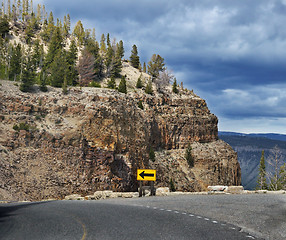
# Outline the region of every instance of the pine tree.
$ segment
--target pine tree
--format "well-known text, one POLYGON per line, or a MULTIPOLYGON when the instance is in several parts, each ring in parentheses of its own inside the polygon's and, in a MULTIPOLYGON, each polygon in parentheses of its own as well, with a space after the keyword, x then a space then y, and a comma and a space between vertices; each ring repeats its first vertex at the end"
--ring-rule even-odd
POLYGON ((33 6, 33 0, 31 0, 30 3, 30 7, 29 11, 30 9, 30 14, 33 14, 34 13, 33 6))
POLYGON ((112 77, 116 78, 121 76, 120 74, 122 69, 122 65, 121 58, 118 57, 120 56, 113 56, 112 59, 110 66, 110 70, 109 72, 111 77, 112 77))
POLYGON ((7 18, 5 17, 1 17, 0 20, 0 33, 2 38, 5 38, 6 36, 9 32, 9 23, 7 18))
POLYGON ((108 81, 107 86, 107 87, 111 89, 115 89, 116 88, 116 84, 115 79, 114 77, 110 77, 112 78, 108 81))
POLYGON ((177 87, 177 81, 175 77, 172 87, 172 91, 177 94, 179 91, 177 87))
POLYGON ((24 66, 22 74, 22 84, 20 86, 20 90, 24 92, 28 92, 31 91, 35 80, 35 72, 33 71, 31 61, 29 57, 24 65, 24 66))
POLYGON ((10 21, 11 17, 11 4, 10 0, 7 1, 7 5, 8 11, 7 9, 8 13, 7 16, 8 14, 8 18, 10 21))
POLYGON ((12 51, 11 52, 10 66, 9 71, 9 79, 12 80, 18 80, 21 72, 21 66, 22 58, 21 45, 19 44, 16 46, 11 48, 12 51))
POLYGON ((146 73, 147 72, 146 67, 146 63, 144 61, 143 68, 143 72, 146 73))
POLYGON ((12 8, 12 12, 11 17, 13 22, 16 22, 18 18, 17 15, 16 7, 13 3, 12 8))
POLYGON ((110 37, 109 33, 108 32, 106 39, 107 47, 111 46, 110 37))
POLYGON ((286 190, 286 163, 284 163, 280 168, 280 178, 279 180, 281 184, 281 188, 285 190, 286 190))
POLYGON ((105 37, 104 34, 102 34, 100 42, 100 50, 103 55, 106 51, 105 37))
POLYGON ((44 4, 42 7, 42 14, 44 24, 46 21, 47 23, 47 14, 46 9, 44 4))
POLYGON ((266 169, 265 162, 264 151, 263 149, 260 161, 259 169, 259 173, 257 183, 257 189, 264 190, 265 190, 269 187, 267 187, 266 178, 266 169))
POLYGON ((137 47, 136 45, 133 45, 131 53, 130 60, 131 64, 133 67, 138 69, 139 67, 140 62, 139 59, 137 47))
POLYGON ((145 93, 149 94, 153 94, 152 86, 152 82, 151 79, 150 79, 147 84, 146 88, 145 89, 145 93))
POLYGON ((148 64, 148 72, 153 78, 157 78, 158 77, 160 72, 165 70, 165 67, 164 58, 163 58, 159 55, 153 54, 151 59, 148 64))
POLYGON ((36 15, 37 21, 41 23, 42 21, 42 13, 41 4, 38 4, 37 7, 37 14, 36 15))
POLYGON ((37 25, 35 19, 36 18, 32 18, 29 22, 25 30, 25 39, 27 44, 30 44, 31 42, 31 40, 34 36, 34 31, 37 27, 37 25))
POLYGON ((108 47, 105 58, 105 63, 107 71, 107 75, 109 78, 110 74, 110 68, 113 56, 114 56, 114 52, 112 47, 109 43, 108 46, 108 47))
POLYGON ((2 0, 1 8, 2 12, 1 13, 1 17, 4 18, 5 16, 5 8, 4 3, 2 0))
POLYGON ((75 86, 77 83, 78 77, 78 73, 76 68, 77 54, 77 48, 74 40, 72 40, 70 46, 69 50, 67 53, 67 57, 66 59, 68 67, 67 76, 67 84, 75 86))
POLYGON ((100 54, 98 54, 94 61, 94 65, 95 77, 96 80, 101 80, 103 78, 104 74, 104 68, 103 59, 100 54))
POLYGON ((54 23, 54 19, 53 14, 54 13, 50 12, 49 19, 48 18, 48 23, 46 31, 47 37, 47 41, 51 40, 54 33, 54 31, 56 27, 54 23))
POLYGON ((33 69, 36 71, 40 66, 41 62, 43 58, 44 53, 43 46, 41 45, 39 40, 36 40, 34 44, 33 49, 32 60, 31 58, 33 69))
POLYGON ((141 73, 138 79, 137 78, 136 88, 142 88, 143 86, 142 79, 142 75, 141 73))
POLYGON ((170 186, 170 190, 171 192, 175 192, 176 190, 176 189, 173 179, 171 178, 169 182, 170 186))
POLYGON ((124 41, 120 40, 117 47, 116 56, 118 56, 121 60, 123 58, 124 54, 124 49, 123 42, 124 41))
POLYGON ((123 76, 122 75, 121 80, 118 87, 118 91, 126 94, 127 93, 126 78, 127 77, 123 76))
POLYGON ((49 68, 51 64, 55 59, 56 54, 63 49, 63 40, 61 35, 60 30, 57 26, 50 42, 47 55, 46 58, 45 64, 45 68, 49 68))
POLYGON ((194 159, 192 155, 192 148, 190 144, 188 144, 188 146, 185 152, 185 159, 187 160, 189 167, 192 167, 190 168, 194 167, 194 159))
POLYGON ((78 21, 74 29, 73 33, 75 37, 77 37, 79 45, 83 45, 85 36, 85 32, 81 21, 78 21))
POLYGON ((51 85, 55 87, 63 87, 64 80, 66 79, 66 73, 67 65, 66 61, 65 54, 64 50, 60 51, 57 51, 54 60, 51 64, 50 69, 51 77, 50 75, 51 81, 51 85))

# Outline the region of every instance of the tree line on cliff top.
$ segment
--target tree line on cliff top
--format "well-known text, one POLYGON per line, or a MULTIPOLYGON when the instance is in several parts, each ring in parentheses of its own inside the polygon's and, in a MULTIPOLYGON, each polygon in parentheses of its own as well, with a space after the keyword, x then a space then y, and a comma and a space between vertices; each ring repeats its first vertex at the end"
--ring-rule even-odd
MULTIPOLYGON (((122 39, 118 43, 115 38, 111 40, 110 34, 102 34, 99 42, 96 40, 95 29, 84 29, 82 22, 78 21, 71 32, 71 20, 69 14, 64 17, 63 21, 59 19, 55 20, 52 12, 48 14, 44 5, 38 4, 36 9, 34 9, 32 0, 19 0, 12 3, 9 1, 3 1, 0 10, 0 45, 1 49, 0 56, 0 78, 21 82, 20 90, 25 91, 29 91, 35 82, 37 83, 42 91, 47 91, 47 85, 58 87, 62 87, 65 93, 67 90, 67 86, 87 86, 100 87, 100 83, 103 78, 109 78, 107 87, 117 89, 121 92, 127 93, 126 76, 121 76, 122 64, 125 51, 122 39), (19 40, 14 43, 9 42, 11 32, 19 40), (122 78, 118 88, 115 81, 116 78, 122 78)), ((129 60, 130 64, 135 68, 150 75, 150 80, 145 87, 140 76, 137 83, 138 88, 144 87, 146 93, 152 93, 152 81, 157 80, 158 87, 165 84, 169 84, 173 79, 173 92, 178 93, 177 80, 166 69, 163 57, 154 53, 149 62, 141 64, 137 47, 134 43, 129 60)))

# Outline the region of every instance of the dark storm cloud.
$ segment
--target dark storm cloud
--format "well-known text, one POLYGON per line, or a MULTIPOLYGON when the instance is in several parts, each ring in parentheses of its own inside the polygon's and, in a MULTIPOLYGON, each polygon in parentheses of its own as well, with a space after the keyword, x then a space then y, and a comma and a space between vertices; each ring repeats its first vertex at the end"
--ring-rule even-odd
POLYGON ((242 0, 238 1, 212 0, 193 1, 189 0, 120 0, 111 0, 99 1, 95 0, 69 1, 65 0, 59 1, 40 1, 58 17, 69 13, 74 21, 81 20, 86 28, 95 28, 98 39, 101 34, 109 32, 111 36, 124 41, 126 53, 124 57, 129 58, 131 45, 136 44, 142 61, 148 61, 153 53, 159 54, 165 58, 168 68, 173 70, 179 81, 183 81, 186 86, 192 89, 207 100, 212 111, 227 124, 228 119, 240 119, 247 122, 255 118, 263 118, 266 125, 275 118, 279 118, 280 123, 285 120, 286 104, 285 98, 286 92, 285 80, 286 72, 286 29, 283 25, 286 21, 286 0, 242 0))

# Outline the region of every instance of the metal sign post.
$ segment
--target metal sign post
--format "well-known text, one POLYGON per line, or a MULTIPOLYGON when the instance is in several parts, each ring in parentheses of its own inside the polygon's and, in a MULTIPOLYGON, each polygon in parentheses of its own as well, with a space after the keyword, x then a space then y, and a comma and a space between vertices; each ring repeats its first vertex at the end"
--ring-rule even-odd
POLYGON ((155 192, 154 183, 156 179, 156 170, 150 169, 137 169, 137 180, 140 181, 139 190, 139 197, 145 196, 145 190, 142 185, 142 181, 151 181, 150 192, 151 190, 150 194, 151 196, 155 196, 156 190, 155 192))

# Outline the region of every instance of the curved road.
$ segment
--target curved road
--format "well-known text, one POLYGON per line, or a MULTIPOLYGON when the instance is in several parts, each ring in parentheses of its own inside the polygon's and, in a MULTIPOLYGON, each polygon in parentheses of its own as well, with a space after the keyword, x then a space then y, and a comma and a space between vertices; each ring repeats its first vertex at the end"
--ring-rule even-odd
POLYGON ((213 239, 260 239, 285 239, 286 233, 286 195, 185 195, 184 196, 162 197, 151 197, 131 199, 115 199, 96 201, 62 201, 27 203, 20 203, 0 204, 0 239, 6 240, 13 239, 17 240, 50 239, 54 240, 59 239, 80 240, 97 239, 101 240, 108 239, 213 239))

